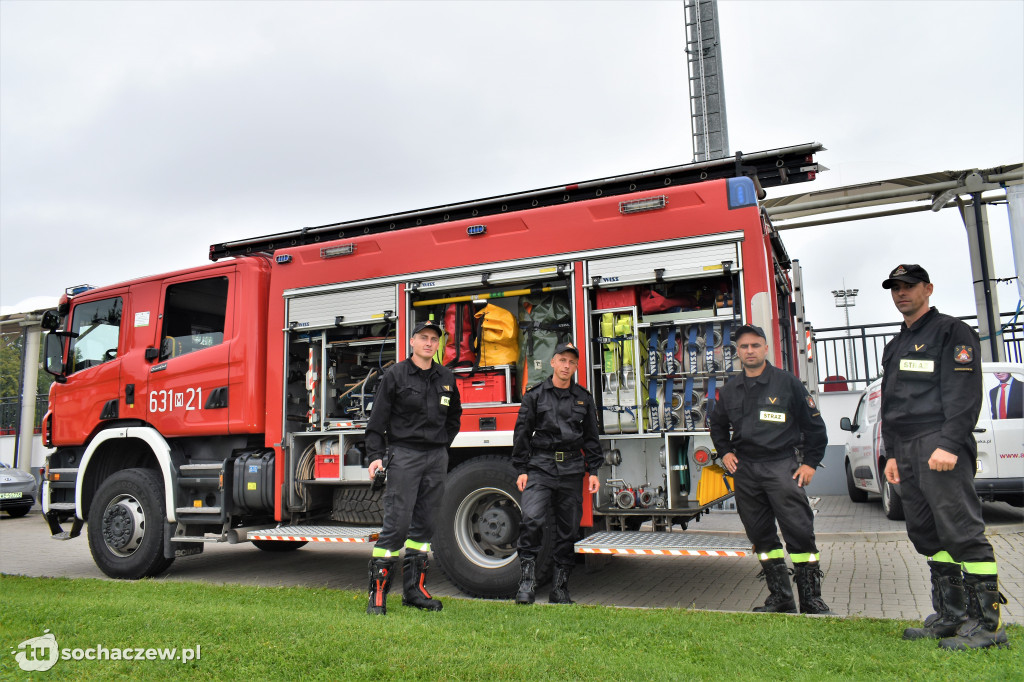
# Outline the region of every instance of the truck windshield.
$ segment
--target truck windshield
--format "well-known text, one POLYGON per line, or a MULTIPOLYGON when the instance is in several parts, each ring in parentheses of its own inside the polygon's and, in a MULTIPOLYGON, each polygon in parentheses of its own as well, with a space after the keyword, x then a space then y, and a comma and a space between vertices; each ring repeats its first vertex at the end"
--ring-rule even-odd
POLYGON ((75 307, 72 320, 71 332, 78 335, 71 338, 69 353, 69 374, 115 359, 118 355, 119 343, 119 334, 122 310, 122 299, 117 297, 108 299, 83 303, 75 307))

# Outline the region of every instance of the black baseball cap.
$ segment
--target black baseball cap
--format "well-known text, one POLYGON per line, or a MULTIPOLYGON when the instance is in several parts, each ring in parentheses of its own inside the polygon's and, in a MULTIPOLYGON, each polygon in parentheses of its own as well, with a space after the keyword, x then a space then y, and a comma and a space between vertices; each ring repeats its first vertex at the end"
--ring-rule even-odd
POLYGON ((412 330, 411 335, 414 335, 426 329, 432 329, 440 336, 443 332, 442 328, 434 321, 427 319, 429 320, 424 320, 416 324, 412 330))
POLYGON ((752 333, 766 340, 766 335, 764 331, 761 327, 754 325, 747 324, 739 327, 735 333, 735 339, 739 339, 744 334, 752 333))
POLYGON ((570 341, 565 341, 557 345, 554 350, 554 356, 564 352, 568 352, 574 354, 578 359, 580 354, 576 346, 570 341))
POLYGON ((900 281, 911 284, 915 284, 919 282, 930 283, 929 275, 919 264, 900 264, 890 272, 888 279, 883 281, 882 286, 885 289, 891 289, 895 281, 900 281))

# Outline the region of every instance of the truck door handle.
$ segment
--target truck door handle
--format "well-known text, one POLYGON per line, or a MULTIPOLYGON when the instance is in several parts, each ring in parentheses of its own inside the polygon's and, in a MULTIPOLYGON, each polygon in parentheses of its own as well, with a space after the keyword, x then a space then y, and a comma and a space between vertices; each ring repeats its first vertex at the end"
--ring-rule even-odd
POLYGON ((987 431, 987 429, 985 428, 974 428, 972 433, 983 433, 987 431))

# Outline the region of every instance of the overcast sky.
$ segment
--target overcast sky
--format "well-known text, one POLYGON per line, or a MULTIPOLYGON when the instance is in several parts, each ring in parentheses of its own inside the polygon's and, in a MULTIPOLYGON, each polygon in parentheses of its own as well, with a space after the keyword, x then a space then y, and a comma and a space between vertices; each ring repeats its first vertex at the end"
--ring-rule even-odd
MULTIPOLYGON (((207 263, 208 246, 217 242, 672 165, 692 162, 682 2, 393 2, 32 2, 1 0, 0 7, 0 301, 3 314, 44 307, 71 284, 102 284, 207 263)), ((722 2, 719 9, 731 149, 749 152, 816 141, 828 147, 817 159, 831 170, 812 183, 770 190, 771 196, 943 170, 987 167, 1024 161, 1024 2, 722 2)), ((820 328, 843 323, 830 291, 844 286, 862 290, 850 319, 857 324, 898 318, 879 282, 899 262, 920 262, 937 284, 932 303, 955 315, 975 314, 965 232, 958 213, 948 211, 784 232, 789 253, 803 263, 810 321, 820 328)), ((997 277, 1014 277, 1006 207, 990 207, 997 277)), ((997 286, 1002 311, 1017 306, 1016 286, 997 286)))

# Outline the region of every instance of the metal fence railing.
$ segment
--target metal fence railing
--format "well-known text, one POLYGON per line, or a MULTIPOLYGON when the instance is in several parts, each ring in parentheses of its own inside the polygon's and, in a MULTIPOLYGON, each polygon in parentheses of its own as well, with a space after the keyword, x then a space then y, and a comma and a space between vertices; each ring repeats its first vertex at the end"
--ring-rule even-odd
MULTIPOLYGON (((22 400, 16 396, 0 397, 0 435, 12 435, 17 432, 19 419, 19 408, 22 400)), ((39 433, 42 420, 47 408, 48 396, 42 395, 36 397, 35 413, 33 425, 35 433, 39 433)))
MULTIPOLYGON (((878 324, 814 329, 814 347, 820 391, 861 390, 880 375, 882 354, 885 344, 899 332, 900 323, 878 324)), ((1001 313, 1001 332, 1006 362, 1021 362, 1024 357, 1024 324, 1015 313, 1001 313)), ((977 329, 977 316, 959 318, 977 329)))

